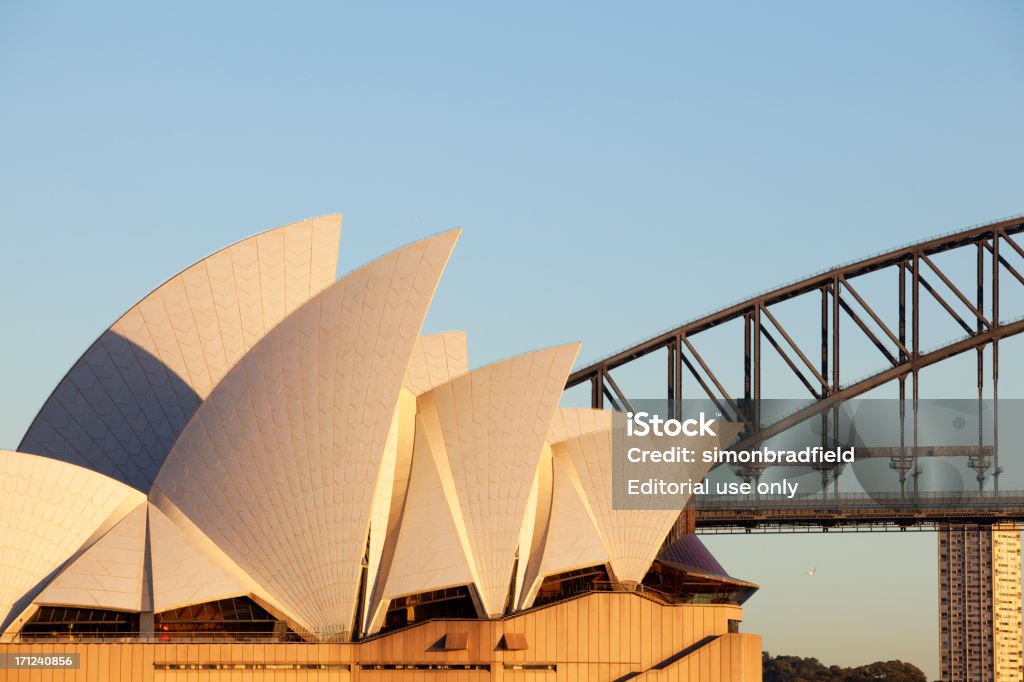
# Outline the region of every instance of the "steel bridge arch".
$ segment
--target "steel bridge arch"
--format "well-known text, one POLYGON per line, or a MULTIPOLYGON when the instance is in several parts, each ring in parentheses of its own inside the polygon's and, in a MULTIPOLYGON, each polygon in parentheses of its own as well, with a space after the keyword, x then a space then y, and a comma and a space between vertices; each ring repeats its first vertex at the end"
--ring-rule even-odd
MULTIPOLYGON (((982 350, 992 346, 992 386, 994 398, 998 399, 999 340, 1024 332, 1024 318, 1005 320, 1000 313, 1000 276, 1005 273, 1024 286, 1024 267, 1011 261, 1024 259, 1024 248, 1012 238, 1024 231, 1024 215, 935 237, 837 267, 760 294, 664 332, 571 373, 565 389, 591 383, 591 407, 603 410, 606 400, 614 410, 629 410, 630 402, 611 375, 611 371, 663 349, 667 349, 666 396, 671 401, 682 396, 682 377, 686 371, 721 411, 747 423, 736 449, 747 449, 841 403, 894 380, 899 382, 901 405, 905 399, 906 383, 909 378, 915 415, 918 396, 918 373, 924 368, 974 349, 978 351, 978 387, 980 399, 983 383, 982 350), (723 386, 712 368, 690 341, 694 336, 737 319, 744 319, 744 402, 753 406, 754 414, 744 414, 723 386), (772 424, 762 424, 757 408, 762 392, 762 340, 769 344, 813 397, 813 403, 772 424), (771 313, 773 306, 797 297, 820 296, 821 319, 820 346, 815 363, 771 313), (841 320, 845 315, 884 357, 888 365, 876 373, 843 386, 840 375, 841 320), (899 272, 899 319, 896 331, 886 324, 850 282, 863 275, 893 268, 899 272), (930 295, 964 332, 966 336, 929 350, 922 349, 920 330, 921 300, 930 295), (975 248, 976 252, 976 287, 972 297, 962 291, 932 259, 936 254, 975 248)), ((998 439, 991 460, 981 453, 971 457, 971 467, 978 473, 979 487, 988 469, 992 469, 998 491, 998 439)), ((914 465, 916 450, 891 458, 902 486, 914 465)), ((757 476, 757 471, 739 472, 746 477, 757 476)))

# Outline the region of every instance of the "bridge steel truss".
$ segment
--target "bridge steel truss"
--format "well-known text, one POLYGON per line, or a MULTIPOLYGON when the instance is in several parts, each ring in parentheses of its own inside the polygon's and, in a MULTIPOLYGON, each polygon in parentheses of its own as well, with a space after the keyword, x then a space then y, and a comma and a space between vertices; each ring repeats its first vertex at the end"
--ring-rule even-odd
MULTIPOLYGON (((592 408, 631 411, 630 401, 611 375, 614 370, 663 349, 667 350, 666 397, 676 405, 683 396, 683 379, 687 375, 726 417, 745 422, 736 450, 749 449, 816 415, 825 416, 844 402, 892 381, 898 382, 902 427, 909 383, 912 428, 890 458, 890 467, 897 472, 903 496, 910 478, 915 496, 918 492, 919 456, 927 456, 926 448, 919 447, 917 414, 920 370, 963 353, 977 352, 977 392, 981 401, 985 381, 984 350, 991 346, 991 388, 995 406, 999 401, 999 341, 1024 331, 1024 318, 1006 320, 1000 310, 1000 280, 1004 274, 1024 286, 1024 248, 1015 236, 1024 232, 1024 216, 950 233, 847 264, 756 296, 670 330, 571 373, 565 389, 589 383, 592 408), (718 376, 692 342, 700 334, 740 318, 743 324, 743 399, 740 405, 726 390, 718 376), (771 424, 762 423, 759 407, 763 392, 762 359, 770 346, 812 397, 809 405, 771 424), (787 300, 810 297, 820 309, 820 348, 801 347, 781 323, 772 308, 787 300), (873 375, 844 384, 839 372, 843 334, 861 333, 884 359, 884 366, 873 375), (894 328, 886 323, 858 290, 857 278, 873 272, 897 271, 898 321, 894 328), (921 308, 926 297, 933 299, 965 336, 930 350, 921 343, 921 308), (934 259, 938 254, 973 249, 976 271, 974 291, 960 289, 934 259), (848 332, 841 329, 843 317, 854 324, 848 332)), ((994 445, 976 448, 968 456, 981 490, 989 474, 997 496, 999 479, 998 411, 995 407, 994 445)), ((714 526, 738 522, 743 513, 721 509, 697 515, 714 526)), ((747 481, 760 475, 756 466, 736 471, 747 481)), ((915 516, 919 520, 929 516, 918 507, 915 516)), ((823 484, 829 472, 822 470, 823 484)))

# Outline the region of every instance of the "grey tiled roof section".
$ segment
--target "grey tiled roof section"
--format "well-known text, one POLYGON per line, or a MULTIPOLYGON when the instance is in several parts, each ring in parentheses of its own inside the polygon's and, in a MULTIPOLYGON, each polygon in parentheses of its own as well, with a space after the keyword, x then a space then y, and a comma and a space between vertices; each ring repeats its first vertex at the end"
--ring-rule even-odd
POLYGON ((335 280, 341 219, 340 215, 306 220, 269 231, 234 244, 201 261, 167 281, 123 315, 91 345, 54 390, 27 431, 18 449, 90 468, 147 493, 173 443, 206 396, 241 356, 290 312, 335 280))

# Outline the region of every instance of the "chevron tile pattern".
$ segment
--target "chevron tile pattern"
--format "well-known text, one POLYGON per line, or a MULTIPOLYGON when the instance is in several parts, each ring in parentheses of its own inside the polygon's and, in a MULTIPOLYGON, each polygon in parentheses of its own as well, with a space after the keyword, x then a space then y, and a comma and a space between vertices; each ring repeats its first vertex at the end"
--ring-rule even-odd
POLYGON ((286 315, 335 280, 341 217, 337 215, 307 220, 278 228, 230 246, 199 262, 167 281, 128 311, 89 348, 55 389, 26 433, 18 449, 85 466, 146 492, 174 442, 200 404, 231 367, 286 315))
POLYGON ((454 491, 446 488, 440 474, 437 459, 440 453, 435 453, 427 441, 424 431, 420 429, 417 436, 405 509, 405 520, 399 532, 395 559, 388 578, 385 598, 389 600, 400 596, 471 583, 472 577, 466 543, 461 538, 453 517, 454 491))
MULTIPOLYGON (((614 431, 610 428, 570 438, 553 446, 555 458, 571 462, 581 492, 608 555, 613 578, 619 581, 640 583, 686 502, 684 498, 679 509, 669 510, 614 510, 612 499, 613 483, 612 452, 614 431)), ((689 447, 701 451, 729 441, 738 431, 739 425, 721 423, 718 436, 692 437, 689 447)), ((710 468, 710 464, 695 462, 677 465, 678 481, 687 477, 701 481, 710 468)), ((653 438, 649 449, 659 449, 659 445, 653 438)))
POLYGON ((468 358, 467 341, 465 332, 448 332, 423 336, 417 340, 403 384, 405 388, 415 395, 419 395, 468 371, 468 358))
MULTIPOLYGON (((329 216, 271 230, 226 248, 173 277, 126 313, 91 346, 56 388, 26 434, 22 447, 31 453, 0 451, 0 633, 16 633, 37 607, 53 605, 152 613, 239 596, 250 596, 304 638, 340 642, 379 631, 393 599, 467 585, 481 618, 531 606, 545 577, 604 563, 614 580, 641 582, 679 512, 612 509, 612 446, 616 432, 610 411, 557 408, 580 345, 564 344, 470 370, 465 332, 420 335, 425 316, 460 232, 448 231, 396 250, 334 281, 341 216, 329 216)), ((707 467, 696 464, 688 474, 700 479, 707 467)))
POLYGON ((555 446, 555 454, 552 458, 553 465, 550 519, 537 578, 609 562, 611 558, 599 532, 592 510, 586 500, 584 491, 571 459, 563 448, 555 446))
POLYGON ((263 586, 299 624, 325 638, 345 636, 353 623, 361 561, 365 551, 372 498, 401 387, 426 311, 459 233, 456 229, 402 248, 349 274, 305 304, 259 342, 225 377, 197 412, 168 457, 154 488, 172 502, 237 564, 263 586))
POLYGON ((27 604, 13 610, 39 583, 73 557, 83 546, 87 546, 102 536, 145 500, 141 493, 101 474, 73 465, 40 456, 0 450, 0 588, 0 634, 8 628, 27 604))
POLYGON ((146 547, 147 505, 143 502, 65 568, 60 573, 34 601, 38 604, 50 604, 132 611, 143 611, 142 598, 146 547))
POLYGON ((474 370, 428 392, 418 398, 418 409, 428 434, 435 434, 430 443, 450 468, 451 483, 457 497, 456 521, 470 549, 476 586, 487 615, 503 613, 520 532, 527 514, 527 503, 545 439, 566 379, 580 347, 576 343, 521 355, 474 370))

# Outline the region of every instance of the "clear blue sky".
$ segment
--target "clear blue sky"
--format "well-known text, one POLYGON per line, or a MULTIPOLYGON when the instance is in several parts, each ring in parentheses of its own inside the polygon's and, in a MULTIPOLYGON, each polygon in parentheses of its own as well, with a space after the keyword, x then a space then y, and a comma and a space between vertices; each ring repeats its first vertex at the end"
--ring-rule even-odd
MULTIPOLYGON (((344 211, 342 270, 429 233, 460 224, 465 230, 426 327, 469 330, 473 364, 568 340, 584 342, 583 359, 598 357, 688 317, 828 265, 953 228, 1023 212, 1024 5, 1006 2, 608 4, 352 3, 173 3, 169 4, 17 2, 0 3, 0 321, 0 446, 15 447, 38 406, 74 359, 111 321, 154 286, 208 252, 259 230, 311 215, 344 211)), ((766 587, 748 606, 748 628, 762 632, 772 652, 815 655, 832 664, 904 657, 937 675, 933 534, 891 539, 872 536, 717 540, 712 543, 729 569, 766 587), (838 580, 827 593, 808 591, 793 571, 817 563, 821 580, 838 580), (832 615, 849 615, 848 638, 826 637, 832 615), (906 566, 906 578, 892 578, 891 565, 906 566)))

